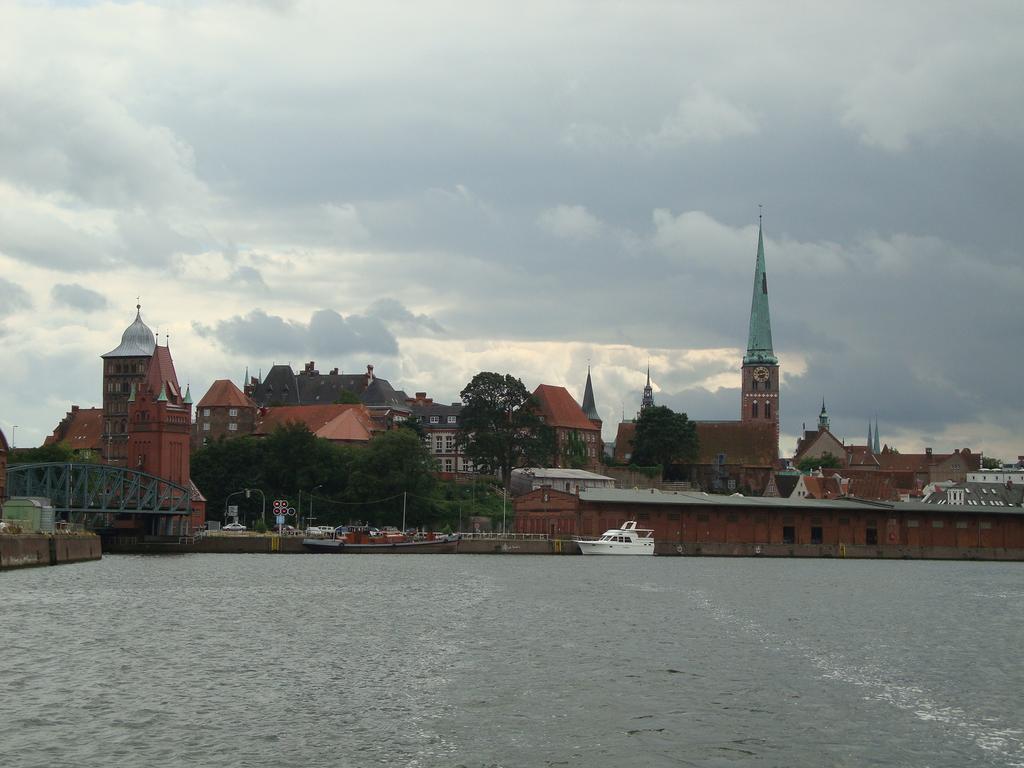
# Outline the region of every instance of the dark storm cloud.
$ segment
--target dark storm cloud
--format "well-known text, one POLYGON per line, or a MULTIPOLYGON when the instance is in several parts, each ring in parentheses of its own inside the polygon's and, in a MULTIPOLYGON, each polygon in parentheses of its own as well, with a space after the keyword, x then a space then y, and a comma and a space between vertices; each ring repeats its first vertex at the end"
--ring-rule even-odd
POLYGON ((332 310, 323 309, 313 312, 309 324, 293 321, 255 309, 244 317, 238 316, 219 322, 212 326, 194 322, 193 327, 198 335, 212 340, 225 350, 234 354, 267 355, 323 354, 339 356, 356 352, 396 355, 398 351, 397 341, 378 318, 355 315, 344 317, 332 310))
POLYGON ((54 302, 85 312, 94 312, 107 307, 107 300, 103 295, 77 284, 55 284, 51 290, 51 296, 54 302))

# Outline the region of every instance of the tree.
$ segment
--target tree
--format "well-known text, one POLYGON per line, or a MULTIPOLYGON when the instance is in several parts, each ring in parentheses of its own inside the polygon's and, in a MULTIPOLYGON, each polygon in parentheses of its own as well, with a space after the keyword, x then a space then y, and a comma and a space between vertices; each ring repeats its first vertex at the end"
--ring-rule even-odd
POLYGON ((59 442, 35 448, 19 449, 10 452, 8 458, 8 464, 37 463, 67 463, 79 461, 73 449, 65 442, 59 442))
POLYGON ((698 440, 694 423, 690 421, 685 413, 677 413, 665 406, 653 406, 643 410, 636 424, 635 436, 633 442, 633 461, 638 464, 659 464, 662 468, 662 476, 664 480, 672 463, 692 463, 698 456, 698 440))
POLYGON ((982 469, 1001 469, 1003 464, 1002 460, 998 458, 986 456, 982 456, 982 469))
MULTIPOLYGON (((436 482, 435 475, 436 461, 413 430, 398 428, 374 437, 368 445, 355 454, 349 481, 349 498, 355 501, 369 502, 407 494, 407 523, 423 523, 433 505, 432 495, 436 482)), ((401 522, 401 500, 396 500, 377 513, 379 522, 393 524, 401 522)))
POLYGON ((510 485, 512 469, 523 464, 542 463, 550 451, 552 441, 535 409, 535 400, 520 380, 508 374, 479 372, 460 393, 463 405, 461 413, 462 430, 459 439, 463 452, 479 470, 499 473, 506 490, 510 485))
POLYGON ((587 446, 578 432, 574 431, 568 434, 563 450, 563 459, 566 466, 573 469, 581 469, 585 467, 587 463, 587 446))
POLYGON ((798 462, 797 467, 801 472, 809 472, 819 468, 839 468, 843 465, 838 458, 829 452, 827 452, 818 457, 809 457, 798 462))

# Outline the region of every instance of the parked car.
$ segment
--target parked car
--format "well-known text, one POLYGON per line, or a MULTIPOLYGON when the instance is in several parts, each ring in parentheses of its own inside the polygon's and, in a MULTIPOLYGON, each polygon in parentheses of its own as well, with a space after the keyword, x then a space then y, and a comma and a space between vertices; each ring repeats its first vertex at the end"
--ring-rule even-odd
POLYGON ((232 532, 231 531, 237 532, 242 531, 246 531, 247 527, 239 523, 235 522, 233 523, 229 523, 223 526, 220 530, 232 532))
POLYGON ((283 535, 287 535, 296 534, 300 532, 293 526, 289 524, 283 525, 274 525, 274 532, 279 533, 283 535))

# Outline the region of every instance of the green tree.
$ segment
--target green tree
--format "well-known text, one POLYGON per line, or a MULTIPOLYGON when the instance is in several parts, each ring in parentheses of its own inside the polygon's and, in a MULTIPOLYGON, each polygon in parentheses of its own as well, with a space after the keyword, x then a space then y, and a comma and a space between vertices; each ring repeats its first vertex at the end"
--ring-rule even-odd
MULTIPOLYGON (((431 497, 436 485, 436 462, 414 431, 400 428, 378 435, 355 455, 349 479, 349 497, 351 501, 368 502, 406 495, 406 523, 421 524, 428 522, 433 502, 431 497)), ((396 525, 401 523, 401 498, 379 509, 377 522, 396 525)))
POLYGON ((982 469, 1001 469, 1003 463, 1001 459, 995 457, 983 456, 982 459, 982 469))
POLYGON ((72 448, 65 441, 35 448, 19 449, 8 453, 8 464, 36 463, 66 463, 78 461, 72 448))
POLYGON ((460 393, 463 406, 461 413, 462 430, 458 439, 464 453, 480 471, 499 473, 505 488, 509 487, 513 468, 526 464, 543 464, 550 456, 552 440, 535 410, 535 400, 520 380, 508 374, 504 375, 492 372, 479 372, 460 393))
POLYGON ((577 469, 582 469, 587 463, 587 450, 586 445, 579 433, 575 431, 568 434, 566 442, 562 452, 565 465, 570 468, 577 469))
POLYGON ((692 463, 697 457, 699 448, 695 425, 690 421, 685 413, 677 413, 665 406, 653 406, 643 410, 637 422, 633 446, 633 462, 640 464, 656 464, 661 466, 663 479, 667 476, 670 466, 674 463, 692 463))
POLYGON ((818 468, 840 468, 842 464, 839 458, 828 452, 818 457, 809 457, 798 462, 797 467, 801 472, 809 472, 818 468))

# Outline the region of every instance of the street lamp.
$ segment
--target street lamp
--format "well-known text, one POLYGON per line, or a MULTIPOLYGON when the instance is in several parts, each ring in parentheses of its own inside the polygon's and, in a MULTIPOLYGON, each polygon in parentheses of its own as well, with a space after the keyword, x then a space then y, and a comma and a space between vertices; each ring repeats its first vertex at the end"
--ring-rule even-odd
POLYGON ((313 506, 314 498, 313 494, 318 490, 323 487, 322 484, 316 486, 309 492, 310 498, 310 512, 306 522, 308 527, 310 521, 314 519, 313 516, 313 506))
POLYGON ((16 425, 12 425, 12 442, 11 446, 12 452, 16 447, 16 432, 18 425, 14 424, 16 425))

